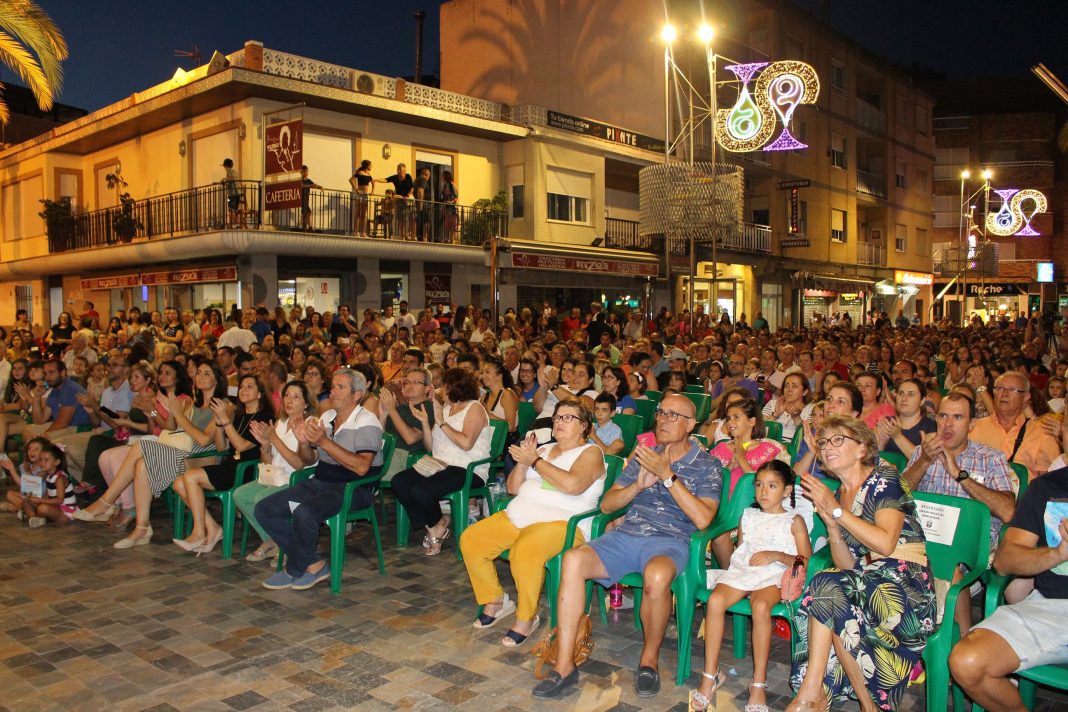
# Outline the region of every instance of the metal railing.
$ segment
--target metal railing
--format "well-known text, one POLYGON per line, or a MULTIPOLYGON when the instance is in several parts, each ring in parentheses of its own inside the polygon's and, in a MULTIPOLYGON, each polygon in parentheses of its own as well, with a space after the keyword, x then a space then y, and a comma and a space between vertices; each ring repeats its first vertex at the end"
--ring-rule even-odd
POLYGON ((935 117, 933 120, 933 126, 934 130, 957 130, 970 128, 970 116, 956 116, 952 117, 935 117))
POLYGON ((856 172, 856 192, 882 198, 886 198, 886 182, 884 177, 858 169, 856 172))
POLYGON ((872 243, 859 242, 857 245, 857 261, 859 265, 870 266, 885 266, 886 262, 886 248, 872 243))
POLYGON ((861 99, 856 98, 855 103, 854 118, 860 125, 877 132, 885 132, 886 128, 886 117, 885 112, 861 99))
POLYGON ((760 225, 744 222, 740 232, 725 237, 722 241, 720 246, 725 249, 729 249, 747 252, 770 254, 772 250, 772 230, 770 226, 760 225))
POLYGON ((483 245, 491 235, 506 235, 507 219, 503 211, 473 206, 372 196, 360 200, 355 192, 309 189, 307 197, 307 221, 301 207, 261 212, 262 192, 260 182, 239 180, 233 187, 217 184, 189 189, 110 208, 75 215, 47 227, 50 253, 131 243, 135 240, 227 229, 311 230, 324 233, 472 245, 483 245))
MULTIPOLYGON (((610 248, 639 250, 658 252, 663 250, 663 234, 643 235, 638 234, 638 222, 607 217, 605 246, 610 248)), ((753 253, 772 254, 772 229, 768 226, 749 223, 742 223, 740 230, 719 236, 717 248, 742 252, 753 253)), ((706 239, 697 240, 699 245, 709 245, 711 241, 706 239)), ((673 252, 679 253, 673 244, 673 252)))

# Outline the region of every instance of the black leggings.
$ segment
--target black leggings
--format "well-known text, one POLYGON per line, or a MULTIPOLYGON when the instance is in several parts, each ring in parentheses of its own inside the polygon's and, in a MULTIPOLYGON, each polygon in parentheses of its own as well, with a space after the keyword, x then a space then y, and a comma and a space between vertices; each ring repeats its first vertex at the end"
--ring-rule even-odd
MULTIPOLYGON (((429 477, 423 476, 413 468, 404 470, 395 475, 390 483, 395 497, 407 510, 413 529, 417 530, 437 524, 442 517, 439 501, 448 494, 458 491, 463 485, 466 477, 466 467, 448 466, 443 470, 429 477)), ((484 487, 484 480, 476 474, 472 479, 472 487, 484 487)), ((459 516, 467 516, 465 511, 459 516)))

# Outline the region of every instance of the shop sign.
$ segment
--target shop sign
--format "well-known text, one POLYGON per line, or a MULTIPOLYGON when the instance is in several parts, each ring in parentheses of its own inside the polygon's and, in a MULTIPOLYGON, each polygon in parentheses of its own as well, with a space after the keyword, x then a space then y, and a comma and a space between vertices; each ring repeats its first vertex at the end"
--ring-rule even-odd
POLYGON ((81 288, 83 291, 94 290, 100 290, 140 286, 139 275, 133 275, 121 275, 89 278, 81 280, 81 288))
POLYGON ((265 128, 265 176, 270 177, 299 172, 302 164, 302 156, 303 122, 301 118, 269 125, 265 128))
POLYGON ((425 299, 428 304, 451 304, 451 275, 435 275, 427 274, 425 277, 425 299))
POLYGON ((843 293, 838 296, 840 305, 858 305, 863 303, 864 296, 863 293, 843 293))
POLYGON ((930 286, 933 284, 933 274, 929 273, 922 273, 899 270, 895 270, 894 275, 894 282, 899 285, 930 286))
POLYGON ((640 134, 617 127, 547 109, 547 123, 550 127, 585 135, 636 148, 659 152, 664 150, 664 142, 659 139, 640 134))
POLYGON ((302 184, 300 180, 275 183, 269 183, 264 185, 264 206, 266 210, 277 210, 301 207, 301 196, 302 184))
MULTIPOLYGON (((1027 294, 1027 284, 1009 283, 979 283, 969 282, 967 285, 967 296, 972 297, 997 297, 1002 296, 1009 297, 1013 297, 1027 294)), ((960 282, 953 284, 948 293, 953 294, 960 294, 960 282)))
POLYGON ((590 257, 577 257, 553 255, 547 255, 519 252, 512 252, 512 267, 561 271, 572 271, 622 275, 656 277, 659 273, 659 265, 654 263, 646 263, 590 257))
POLYGON ((141 284, 149 286, 153 285, 198 283, 211 282, 231 282, 237 280, 237 269, 236 266, 208 268, 192 268, 184 270, 175 270, 141 273, 141 284))
POLYGON ((806 289, 804 291, 804 297, 833 298, 837 296, 836 292, 824 290, 806 289))

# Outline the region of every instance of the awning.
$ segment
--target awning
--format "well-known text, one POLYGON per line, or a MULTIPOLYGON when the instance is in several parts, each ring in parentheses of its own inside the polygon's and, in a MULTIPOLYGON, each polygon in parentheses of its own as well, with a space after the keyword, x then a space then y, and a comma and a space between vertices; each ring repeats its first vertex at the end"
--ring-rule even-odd
POLYGON ((830 274, 796 272, 792 275, 795 280, 806 288, 820 289, 830 291, 841 291, 842 288, 854 290, 861 286, 872 288, 876 281, 876 278, 852 277, 830 274))
POLYGON ((660 273, 660 257, 649 253, 579 245, 508 239, 500 242, 500 263, 502 267, 572 272, 581 272, 628 277, 657 277, 660 273))

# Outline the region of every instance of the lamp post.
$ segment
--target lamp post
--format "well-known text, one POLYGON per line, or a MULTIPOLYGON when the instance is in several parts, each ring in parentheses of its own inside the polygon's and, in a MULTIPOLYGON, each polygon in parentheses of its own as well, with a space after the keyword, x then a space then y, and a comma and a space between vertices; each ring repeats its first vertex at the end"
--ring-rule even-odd
MULTIPOLYGON (((713 28, 705 22, 698 27, 697 36, 704 46, 709 77, 710 97, 710 124, 711 130, 710 153, 713 210, 716 203, 716 152, 717 147, 716 132, 717 95, 716 72, 717 56, 711 45, 714 34, 713 28)), ((717 251, 718 235, 713 234, 711 247, 712 255, 712 270, 711 309, 710 320, 715 316, 718 325, 718 258, 717 251)), ((691 321, 693 317, 693 283, 696 266, 695 246, 691 236, 691 321)))
MULTIPOLYGON (((989 169, 983 169, 980 175, 985 183, 965 198, 965 189, 967 181, 971 178, 971 171, 966 168, 961 171, 960 204, 960 211, 959 256, 957 262, 959 279, 963 296, 961 304, 961 325, 966 327, 968 322, 967 311, 967 274, 973 252, 970 241, 973 224, 978 231, 980 225, 985 226, 985 221, 989 208, 990 180, 993 174, 989 169), (981 222, 973 219, 974 206, 970 203, 980 192, 984 193, 984 205, 983 218, 981 222)), ((984 245, 975 244, 977 248, 985 247, 985 227, 982 227, 984 245)), ((980 274, 980 282, 984 275, 980 274)))
MULTIPOLYGON (((670 161, 671 142, 670 81, 672 44, 676 38, 676 29, 670 24, 664 24, 660 36, 664 44, 664 117, 665 121, 664 142, 664 158, 665 172, 670 161)), ((669 300, 672 292, 670 221, 670 213, 669 218, 664 225, 664 248, 665 282, 669 300)), ((690 287, 692 292, 692 283, 690 287)))

